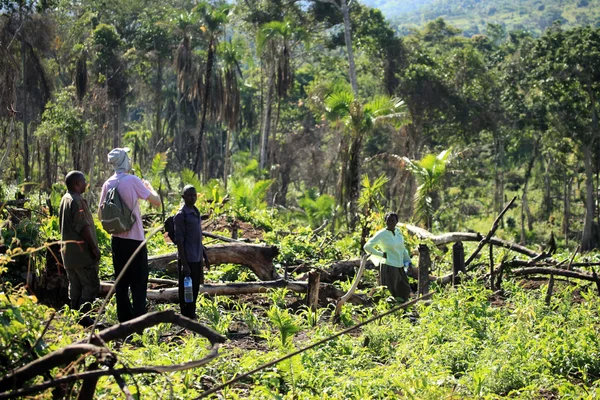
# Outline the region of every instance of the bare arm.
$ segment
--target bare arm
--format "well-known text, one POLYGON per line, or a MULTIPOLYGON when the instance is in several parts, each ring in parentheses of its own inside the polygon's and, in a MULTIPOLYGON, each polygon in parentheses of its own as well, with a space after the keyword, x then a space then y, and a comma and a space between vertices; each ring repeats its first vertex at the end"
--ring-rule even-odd
POLYGON ((144 179, 143 182, 145 187, 151 192, 149 196, 146 199, 150 204, 156 208, 162 207, 161 206, 161 202, 160 198, 158 194, 153 188, 150 183, 150 182, 144 179))

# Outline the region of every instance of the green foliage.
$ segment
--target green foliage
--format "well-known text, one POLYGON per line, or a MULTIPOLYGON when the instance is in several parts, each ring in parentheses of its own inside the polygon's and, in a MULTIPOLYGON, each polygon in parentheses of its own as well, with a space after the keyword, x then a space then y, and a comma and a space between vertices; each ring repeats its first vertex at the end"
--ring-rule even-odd
POLYGON ((241 209, 252 210, 266 208, 266 203, 265 198, 268 189, 272 184, 274 180, 260 180, 256 181, 249 177, 240 178, 236 177, 231 179, 228 191, 232 198, 235 207, 241 209))
POLYGON ((425 156, 419 161, 412 161, 404 156, 405 165, 413 174, 419 185, 416 190, 414 199, 415 207, 415 213, 414 217, 417 223, 421 223, 431 230, 433 214, 435 210, 439 205, 439 201, 434 205, 434 198, 437 194, 438 190, 442 187, 442 179, 445 174, 447 165, 451 159, 451 148, 441 152, 437 155, 431 154, 425 156))
POLYGON ((290 347, 293 335, 301 330, 301 325, 298 324, 292 314, 287 310, 274 305, 267 311, 267 315, 271 323, 279 330, 280 338, 280 345, 282 348, 286 348, 290 347))
POLYGON ((75 145, 80 143, 86 138, 89 133, 90 127, 90 121, 84 118, 83 112, 83 108, 77 105, 75 90, 74 86, 68 86, 56 94, 55 100, 48 103, 42 117, 42 122, 36 131, 36 135, 50 141, 55 141, 64 136, 75 145))
POLYGON ((307 220, 312 228, 316 228, 322 224, 326 220, 331 220, 335 216, 337 208, 335 200, 332 195, 324 194, 319 195, 316 188, 311 188, 304 192, 298 199, 298 203, 304 210, 307 220))

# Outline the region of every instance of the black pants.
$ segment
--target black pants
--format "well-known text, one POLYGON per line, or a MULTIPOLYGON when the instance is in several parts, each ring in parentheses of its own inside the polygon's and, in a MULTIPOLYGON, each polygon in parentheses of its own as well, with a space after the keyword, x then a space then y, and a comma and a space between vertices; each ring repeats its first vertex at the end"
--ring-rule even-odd
MULTIPOLYGON (((142 315, 146 312, 146 301, 148 277, 148 256, 147 247, 144 245, 132 262, 122 279, 117 285, 115 290, 117 306, 117 315, 119 322, 124 322, 142 315), (129 290, 131 290, 131 302, 129 296, 129 290)), ((131 256, 142 242, 135 240, 112 237, 112 256, 116 279, 125 266, 131 256)))
POLYGON ((188 303, 185 302, 184 293, 184 275, 182 271, 182 264, 180 260, 178 263, 179 274, 179 300, 181 312, 182 315, 191 319, 196 319, 196 302, 199 291, 199 286, 204 283, 204 279, 202 261, 198 262, 188 263, 191 271, 190 277, 192 278, 193 301, 188 303))
POLYGON ((395 267, 384 264, 380 264, 380 280, 382 285, 387 286, 393 297, 399 298, 403 301, 408 301, 410 298, 411 288, 408 282, 408 278, 403 267, 395 267))

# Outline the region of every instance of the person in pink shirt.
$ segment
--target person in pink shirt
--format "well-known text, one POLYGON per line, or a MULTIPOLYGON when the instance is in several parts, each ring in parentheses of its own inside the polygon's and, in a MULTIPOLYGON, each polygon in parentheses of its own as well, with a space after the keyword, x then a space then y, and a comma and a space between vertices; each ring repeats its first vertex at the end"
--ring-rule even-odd
MULTIPOLYGON (((113 265, 115 272, 115 279, 120 273, 132 255, 144 240, 144 233, 139 204, 140 199, 149 201, 150 204, 159 208, 161 204, 159 197, 148 181, 142 180, 136 176, 131 174, 131 162, 128 155, 129 148, 114 148, 108 155, 108 160, 115 172, 103 185, 100 200, 100 206, 104 201, 107 191, 118 184, 118 193, 122 200, 132 211, 135 218, 135 223, 129 231, 112 235, 111 241, 113 265)), ((146 310, 146 301, 148 274, 148 253, 145 244, 134 259, 117 286, 115 291, 117 306, 117 315, 119 322, 124 322, 144 314, 146 310), (129 295, 131 290, 131 302, 129 295)))

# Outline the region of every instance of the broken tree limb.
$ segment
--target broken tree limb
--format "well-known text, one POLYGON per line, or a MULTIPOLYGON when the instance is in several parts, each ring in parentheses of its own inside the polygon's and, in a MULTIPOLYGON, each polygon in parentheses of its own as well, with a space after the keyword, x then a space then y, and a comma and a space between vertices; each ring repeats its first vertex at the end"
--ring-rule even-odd
POLYGON ((342 307, 345 302, 353 295, 364 272, 367 261, 367 255, 362 255, 361 261, 359 269, 356 274, 355 278, 351 287, 346 294, 345 294, 337 301, 335 310, 334 319, 339 319, 342 307))
MULTIPOLYGON (((349 260, 337 261, 332 263, 328 269, 320 269, 321 275, 321 283, 333 283, 337 281, 341 281, 351 279, 355 276, 357 269, 361 264, 361 259, 353 259, 349 260)), ((307 266, 299 266, 291 269, 293 271, 303 272, 315 267, 307 266)), ((374 270, 379 269, 369 260, 367 260, 365 266, 365 270, 374 270)), ((299 280, 306 280, 308 277, 308 273, 297 278, 299 280)))
MULTIPOLYGON (((113 353, 103 344, 111 341, 124 338, 134 333, 141 333, 147 328, 163 323, 173 323, 205 337, 212 343, 213 349, 209 360, 204 359, 175 365, 144 367, 137 372, 152 372, 156 373, 182 370, 196 367, 202 365, 217 356, 216 350, 219 343, 224 343, 226 338, 207 327, 191 319, 184 317, 173 310, 166 310, 146 314, 129 321, 112 326, 92 336, 91 343, 86 343, 87 339, 72 344, 52 352, 24 366, 13 371, 0 379, 0 392, 13 391, 6 393, 0 393, 0 399, 22 396, 23 392, 18 390, 30 379, 44 374, 59 366, 68 364, 78 359, 83 355, 109 355, 113 353)), ((93 371, 79 374, 72 380, 76 380, 101 375, 94 375, 99 372, 108 372, 103 375, 113 375, 116 370, 111 371, 93 371)), ((49 386, 39 385, 29 389, 37 388, 34 392, 30 391, 26 393, 33 393, 48 387, 58 386, 60 379, 51 381, 49 386)), ((137 369, 125 369, 125 373, 137 369)))
MULTIPOLYGON (((270 289, 283 288, 287 288, 292 291, 306 294, 308 289, 308 283, 304 281, 295 281, 276 280, 272 281, 248 282, 237 282, 226 284, 208 284, 200 285, 199 294, 216 295, 236 295, 262 293, 268 292, 270 289)), ((163 289, 147 290, 147 299, 158 302, 177 303, 179 300, 177 287, 163 289)), ((320 293, 327 297, 336 299, 343 296, 344 292, 330 284, 320 283, 320 293)), ((353 295, 350 300, 351 303, 365 305, 370 303, 364 296, 353 295)), ((107 294, 113 284, 109 282, 101 282, 100 296, 107 294)))
POLYGON ((207 237, 215 239, 220 240, 227 243, 243 243, 248 241, 250 239, 236 239, 227 237, 209 232, 204 232, 203 230, 202 235, 205 237, 207 237))
MULTIPOLYGON (((510 271, 512 275, 517 276, 524 276, 537 274, 561 276, 594 282, 598 280, 594 278, 592 274, 588 274, 572 270, 568 270, 548 267, 524 267, 526 268, 514 269, 510 271)), ((510 262, 505 264, 508 266, 515 266, 514 262, 510 262)))
MULTIPOLYGON (((206 252, 210 262, 211 266, 228 263, 242 265, 250 268, 260 280, 266 281, 278 279, 279 277, 274 268, 273 259, 278 255, 279 251, 277 247, 252 244, 231 243, 209 246, 206 247, 206 252)), ((149 258, 149 269, 156 271, 165 271, 175 274, 177 273, 176 253, 170 253, 165 255, 153 256, 149 258)))
POLYGON ((76 381, 102 377, 110 375, 115 376, 139 374, 157 374, 184 370, 198 367, 206 364, 214 359, 219 355, 218 352, 219 345, 215 344, 210 350, 209 354, 201 360, 194 361, 187 363, 163 366, 161 365, 147 367, 127 368, 100 370, 95 370, 76 374, 72 374, 64 377, 50 380, 38 385, 0 394, 0 400, 15 398, 20 398, 25 395, 39 392, 47 389, 76 381))
MULTIPOLYGON (((451 243, 468 241, 471 242, 480 241, 484 238, 480 233, 462 232, 452 232, 439 235, 435 235, 421 228, 407 224, 401 224, 408 230, 409 234, 416 236, 422 239, 427 239, 432 241, 437 246, 442 246, 451 243)), ((541 254, 518 244, 510 242, 494 237, 489 240, 493 245, 502 247, 533 258, 542 256, 541 254)))
POLYGON ((488 233, 479 243, 476 249, 471 255, 465 262, 465 267, 468 267, 469 265, 478 254, 483 247, 488 243, 493 236, 498 227, 502 217, 508 210, 516 199, 516 195, 505 207, 498 216, 493 223, 492 227, 488 233))

